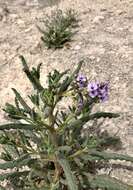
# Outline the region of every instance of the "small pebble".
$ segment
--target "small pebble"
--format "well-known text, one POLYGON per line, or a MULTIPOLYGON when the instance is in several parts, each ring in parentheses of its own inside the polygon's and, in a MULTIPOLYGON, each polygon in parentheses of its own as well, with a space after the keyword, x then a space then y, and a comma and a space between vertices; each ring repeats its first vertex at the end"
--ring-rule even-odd
POLYGON ((104 20, 104 16, 97 16, 93 19, 93 23, 98 24, 102 21, 104 20))
POLYGON ((90 56, 89 58, 91 61, 95 60, 95 57, 94 56, 90 56))
POLYGON ((117 10, 117 14, 120 15, 121 15, 125 12, 121 10, 117 10))
POLYGON ((96 60, 97 64, 98 63, 100 62, 100 58, 99 56, 96 60))
POLYGON ((107 9, 105 8, 101 8, 100 11, 103 12, 107 11, 107 9))
POLYGON ((24 28, 25 26, 25 22, 23 20, 19 19, 17 20, 17 24, 18 24, 20 28, 24 28))
POLYGON ((88 33, 88 29, 85 29, 81 32, 84 34, 88 33))
POLYGON ((11 14, 10 17, 14 19, 17 19, 19 16, 16 14, 11 14))
POLYGON ((74 47, 74 50, 80 50, 81 48, 81 46, 77 45, 74 47))
POLYGON ((29 28, 25 29, 25 31, 26 33, 31 32, 32 28, 29 28))

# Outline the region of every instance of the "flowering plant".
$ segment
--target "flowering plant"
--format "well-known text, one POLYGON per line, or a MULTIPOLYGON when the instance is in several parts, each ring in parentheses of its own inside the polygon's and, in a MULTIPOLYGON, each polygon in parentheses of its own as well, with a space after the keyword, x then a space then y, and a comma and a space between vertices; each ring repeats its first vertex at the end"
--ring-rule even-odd
MULTIPOLYGON (((40 65, 36 68, 30 70, 23 56, 20 56, 23 66, 23 70, 32 84, 34 89, 34 93, 35 94, 28 96, 33 106, 29 106, 16 89, 12 89, 15 95, 15 105, 7 103, 4 110, 12 120, 11 123, 0 125, 0 142, 3 147, 3 152, 1 153, 1 157, 5 162, 0 164, 0 169, 7 170, 5 174, 0 175, 0 181, 7 179, 11 187, 15 190, 38 190, 36 189, 45 190, 96 190, 99 188, 105 190, 132 190, 133 187, 125 184, 107 175, 98 175, 98 168, 102 167, 103 164, 107 164, 110 159, 118 160, 124 160, 133 162, 133 158, 127 155, 123 155, 114 153, 110 153, 104 150, 110 147, 115 146, 120 142, 118 137, 112 137, 107 132, 101 133, 98 121, 99 118, 116 118, 120 115, 107 112, 99 112, 93 113, 92 108, 98 102, 107 100, 109 91, 107 83, 88 83, 87 79, 84 75, 80 75, 79 72, 83 62, 81 61, 75 71, 71 74, 66 71, 62 73, 56 70, 48 75, 48 88, 44 88, 40 82, 40 65), (65 103, 67 108, 64 112, 59 104, 62 100, 65 103), (68 96, 72 99, 72 103, 67 105, 67 100, 68 96), (92 122, 91 126, 88 124, 92 122), (89 126, 86 128, 83 126, 89 126)), ((2 186, 1 189, 7 189, 2 186)))

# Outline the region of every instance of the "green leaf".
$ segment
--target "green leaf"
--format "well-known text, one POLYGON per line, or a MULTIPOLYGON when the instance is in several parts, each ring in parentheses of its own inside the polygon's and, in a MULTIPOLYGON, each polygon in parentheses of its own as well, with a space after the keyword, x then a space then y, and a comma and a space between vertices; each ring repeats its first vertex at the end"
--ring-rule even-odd
POLYGON ((52 184, 50 190, 59 190, 59 182, 55 183, 57 184, 52 184))
POLYGON ((80 158, 83 159, 85 163, 88 163, 88 161, 92 161, 101 160, 99 157, 88 155, 81 155, 80 158))
POLYGON ((62 93, 67 90, 67 89, 71 83, 74 79, 75 77, 79 72, 82 66, 83 62, 83 60, 79 62, 78 65, 78 66, 75 70, 71 75, 70 77, 66 77, 66 78, 63 82, 59 90, 59 94, 62 93))
POLYGON ((2 110, 5 111, 7 113, 10 118, 17 119, 23 119, 21 118, 25 117, 25 112, 24 114, 25 110, 23 109, 19 109, 14 106, 14 105, 7 103, 6 102, 5 108, 2 110))
MULTIPOLYGON (((22 56, 20 56, 20 58, 22 62, 23 66, 23 70, 32 84, 34 88, 38 90, 38 91, 42 91, 43 89, 43 87, 42 87, 38 78, 36 75, 36 74, 29 70, 29 68, 24 57, 22 56)), ((39 72, 39 68, 37 68, 38 70, 39 72)))
POLYGON ((67 152, 67 153, 71 151, 73 149, 71 147, 66 145, 67 146, 59 146, 58 149, 59 152, 67 152))
POLYGON ((51 107, 53 105, 54 99, 54 95, 52 91, 48 89, 44 89, 41 93, 40 96, 42 100, 44 103, 45 104, 51 107))
POLYGON ((16 89, 12 88, 12 89, 15 94, 17 99, 23 107, 24 108, 26 112, 30 113, 31 111, 31 109, 24 100, 21 96, 20 93, 18 93, 16 89))
POLYGON ((11 161, 12 159, 12 157, 9 152, 2 152, 0 156, 0 160, 1 159, 5 161, 11 161))
POLYGON ((100 158, 100 159, 109 160, 111 159, 116 160, 123 160, 133 162, 133 157, 126 155, 114 153, 101 152, 93 150, 92 150, 88 152, 89 154, 89 155, 100 158))
POLYGON ((3 148, 3 152, 1 154, 1 159, 5 160, 6 161, 13 161, 13 159, 20 156, 19 152, 16 146, 15 147, 15 143, 14 145, 12 141, 10 138, 9 143, 7 141, 7 145, 6 143, 3 148), (9 144, 10 142, 11 144, 12 145, 9 144))
POLYGON ((82 126, 87 122, 90 120, 98 119, 103 117, 106 118, 114 118, 119 117, 119 114, 116 114, 108 112, 97 112, 99 113, 95 113, 90 115, 90 113, 87 113, 83 115, 80 119, 73 121, 66 127, 68 128, 72 128, 76 126, 82 126))
POLYGON ((109 177, 109 176, 104 175, 101 175, 94 177, 92 181, 90 181, 90 184, 91 188, 95 189, 100 188, 104 190, 133 190, 133 186, 130 186, 125 184, 118 180, 114 178, 109 177))
POLYGON ((35 159, 29 157, 29 154, 26 154, 17 159, 12 161, 9 161, 4 163, 0 163, 0 169, 5 170, 9 168, 11 169, 15 167, 19 167, 19 168, 23 166, 28 165, 28 163, 29 163, 35 160, 35 159))
POLYGON ((39 105, 39 94, 38 93, 33 95, 28 96, 33 104, 37 105, 38 107, 39 105))
POLYGON ((82 129, 83 125, 89 121, 90 120, 98 119, 104 117, 105 119, 106 117, 109 118, 115 117, 113 118, 119 117, 119 114, 115 114, 108 112, 97 112, 99 113, 95 113, 90 115, 90 113, 88 113, 84 114, 81 118, 74 121, 72 121, 65 127, 67 131, 67 129, 73 129, 73 128, 76 130, 72 130, 72 137, 75 138, 80 134, 82 129))
POLYGON ((89 115, 89 118, 88 117, 86 114, 82 119, 84 121, 88 120, 89 119, 89 120, 98 119, 103 117, 104 118, 116 118, 120 116, 119 114, 107 112, 99 112, 89 115))
POLYGON ((40 71, 42 64, 41 62, 40 65, 39 63, 36 70, 33 66, 31 73, 31 74, 37 78, 38 79, 40 79, 40 71))
POLYGON ((48 78, 49 88, 51 89, 55 89, 59 87, 60 85, 60 83, 59 82, 62 77, 67 74, 69 70, 67 70, 61 73, 56 70, 54 70, 54 72, 49 73, 48 78))
POLYGON ((117 148, 118 144, 120 147, 121 143, 120 137, 116 136, 108 136, 108 134, 106 134, 106 137, 100 138, 98 143, 99 143, 100 146, 107 147, 113 146, 113 148, 117 148))
POLYGON ((17 129, 30 130, 34 130, 35 128, 35 126, 33 125, 28 124, 16 123, 8 123, 10 124, 6 124, 0 125, 0 130, 4 130, 17 129))
POLYGON ((18 132, 20 139, 20 140, 23 144, 29 146, 27 147, 32 147, 30 143, 29 138, 26 137, 25 133, 19 130, 18 132))
MULTIPOLYGON (((29 171, 22 171, 22 172, 13 172, 13 173, 6 173, 6 174, 2 174, 2 175, 0 175, 0 181, 6 180, 10 178, 14 178, 15 177, 27 176, 29 174, 29 171)), ((1 188, 1 187, 0 188, 1 188)), ((1 189, 0 189, 1 190, 1 189)), ((3 190, 4 190, 4 189, 3 190)))
POLYGON ((67 180, 68 186, 70 190, 78 190, 78 187, 76 183, 76 180, 71 170, 69 163, 66 159, 61 158, 58 160, 60 164, 63 169, 67 180))

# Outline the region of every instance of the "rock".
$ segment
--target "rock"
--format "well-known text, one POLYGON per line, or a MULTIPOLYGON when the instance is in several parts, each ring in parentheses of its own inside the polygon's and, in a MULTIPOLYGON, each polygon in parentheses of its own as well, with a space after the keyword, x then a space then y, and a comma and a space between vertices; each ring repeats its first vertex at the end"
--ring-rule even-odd
POLYGON ((101 8, 100 11, 103 12, 107 11, 107 9, 105 8, 101 8))
POLYGON ((88 33, 88 29, 85 29, 81 32, 84 34, 88 33))
POLYGON ((13 20, 14 18, 14 20, 19 18, 20 17, 16 14, 12 13, 10 16, 13 20))
POLYGON ((18 19, 17 21, 17 25, 18 24, 20 28, 24 28, 25 27, 25 23, 22 19, 18 19))
POLYGON ((95 29, 96 27, 94 23, 92 26, 91 24, 91 29, 95 29))
POLYGON ((74 50, 80 50, 81 48, 81 46, 80 45, 76 45, 74 48, 74 50))
POLYGON ((126 13, 122 10, 117 10, 117 14, 119 15, 123 15, 121 14, 126 13))
POLYGON ((79 45, 82 45, 83 43, 84 42, 79 42, 79 45))
POLYGON ((32 31, 32 28, 27 28, 26 30, 25 28, 25 33, 28 33, 32 31))
POLYGON ((96 60, 97 64, 98 63, 100 62, 100 58, 99 56, 96 60))
POLYGON ((95 60, 95 57, 91 55, 89 58, 91 61, 95 60))
POLYGON ((93 23, 98 24, 102 21, 104 20, 104 16, 97 16, 93 19, 93 23))

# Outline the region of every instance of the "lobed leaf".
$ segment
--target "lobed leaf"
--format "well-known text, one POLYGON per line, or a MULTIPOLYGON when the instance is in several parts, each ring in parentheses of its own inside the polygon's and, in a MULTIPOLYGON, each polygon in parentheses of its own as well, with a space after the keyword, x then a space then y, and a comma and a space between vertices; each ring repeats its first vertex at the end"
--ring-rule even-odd
POLYGON ((64 171, 66 178, 68 186, 70 190, 78 190, 78 186, 77 186, 75 177, 72 172, 70 168, 69 162, 65 159, 63 158, 61 158, 58 160, 60 164, 64 171))
MULTIPOLYGON (((98 119, 103 117, 104 118, 116 118, 120 116, 119 114, 107 112, 99 112, 89 115, 89 121, 90 120, 98 119)), ((88 116, 84 116, 82 120, 85 121, 88 117, 88 116)))
MULTIPOLYGON (((15 177, 27 176, 29 174, 29 171, 22 171, 22 172, 11 172, 12 173, 0 174, 0 181, 3 181, 9 179, 9 178, 14 178, 15 177)), ((2 190, 0 186, 0 190, 2 190)), ((4 189, 3 190, 4 190, 4 189)))
POLYGON ((94 150, 91 150, 89 153, 89 155, 96 157, 100 158, 98 159, 111 160, 109 159, 118 160, 123 160, 133 162, 133 157, 126 155, 121 154, 113 153, 102 152, 94 150))
MULTIPOLYGON (((23 66, 23 70, 32 84, 34 88, 38 90, 38 91, 42 91, 43 89, 43 87, 42 87, 38 78, 35 73, 34 75, 33 72, 30 71, 25 59, 23 56, 20 56, 20 58, 22 62, 23 66)), ((39 70, 37 67, 38 71, 39 71, 39 70)))
POLYGON ((6 124, 0 125, 0 130, 4 130, 17 129, 30 130, 34 130, 35 128, 35 126, 33 125, 28 124, 16 123, 8 123, 10 124, 6 124))
POLYGON ((15 94, 17 99, 23 107, 24 108, 26 112, 30 113, 31 111, 31 109, 24 100, 20 94, 21 93, 17 93, 19 92, 15 89, 13 87, 12 89, 15 94))
POLYGON ((63 82, 59 90, 59 94, 62 93, 67 90, 67 89, 71 83, 74 79, 76 75, 77 75, 81 68, 83 63, 83 60, 79 62, 77 67, 73 73, 72 73, 70 77, 66 77, 66 78, 63 82))
POLYGON ((82 126, 90 120, 98 119, 103 117, 106 118, 114 118, 119 117, 119 114, 116 114, 108 112, 101 112, 92 114, 88 113, 84 114, 81 118, 71 122, 71 123, 68 124, 67 128, 72 128, 76 126, 80 126, 81 127, 82 126))
POLYGON ((99 188, 105 190, 133 190, 133 186, 127 185, 118 180, 114 178, 112 178, 106 175, 101 175, 94 177, 92 181, 90 181, 90 185, 92 189, 96 189, 99 188))
POLYGON ((12 161, 9 161, 4 163, 0 163, 0 169, 5 170, 10 168, 11 169, 15 167, 19 167, 19 168, 23 166, 28 165, 28 163, 34 161, 35 159, 29 157, 29 154, 24 154, 24 155, 17 159, 12 161))

